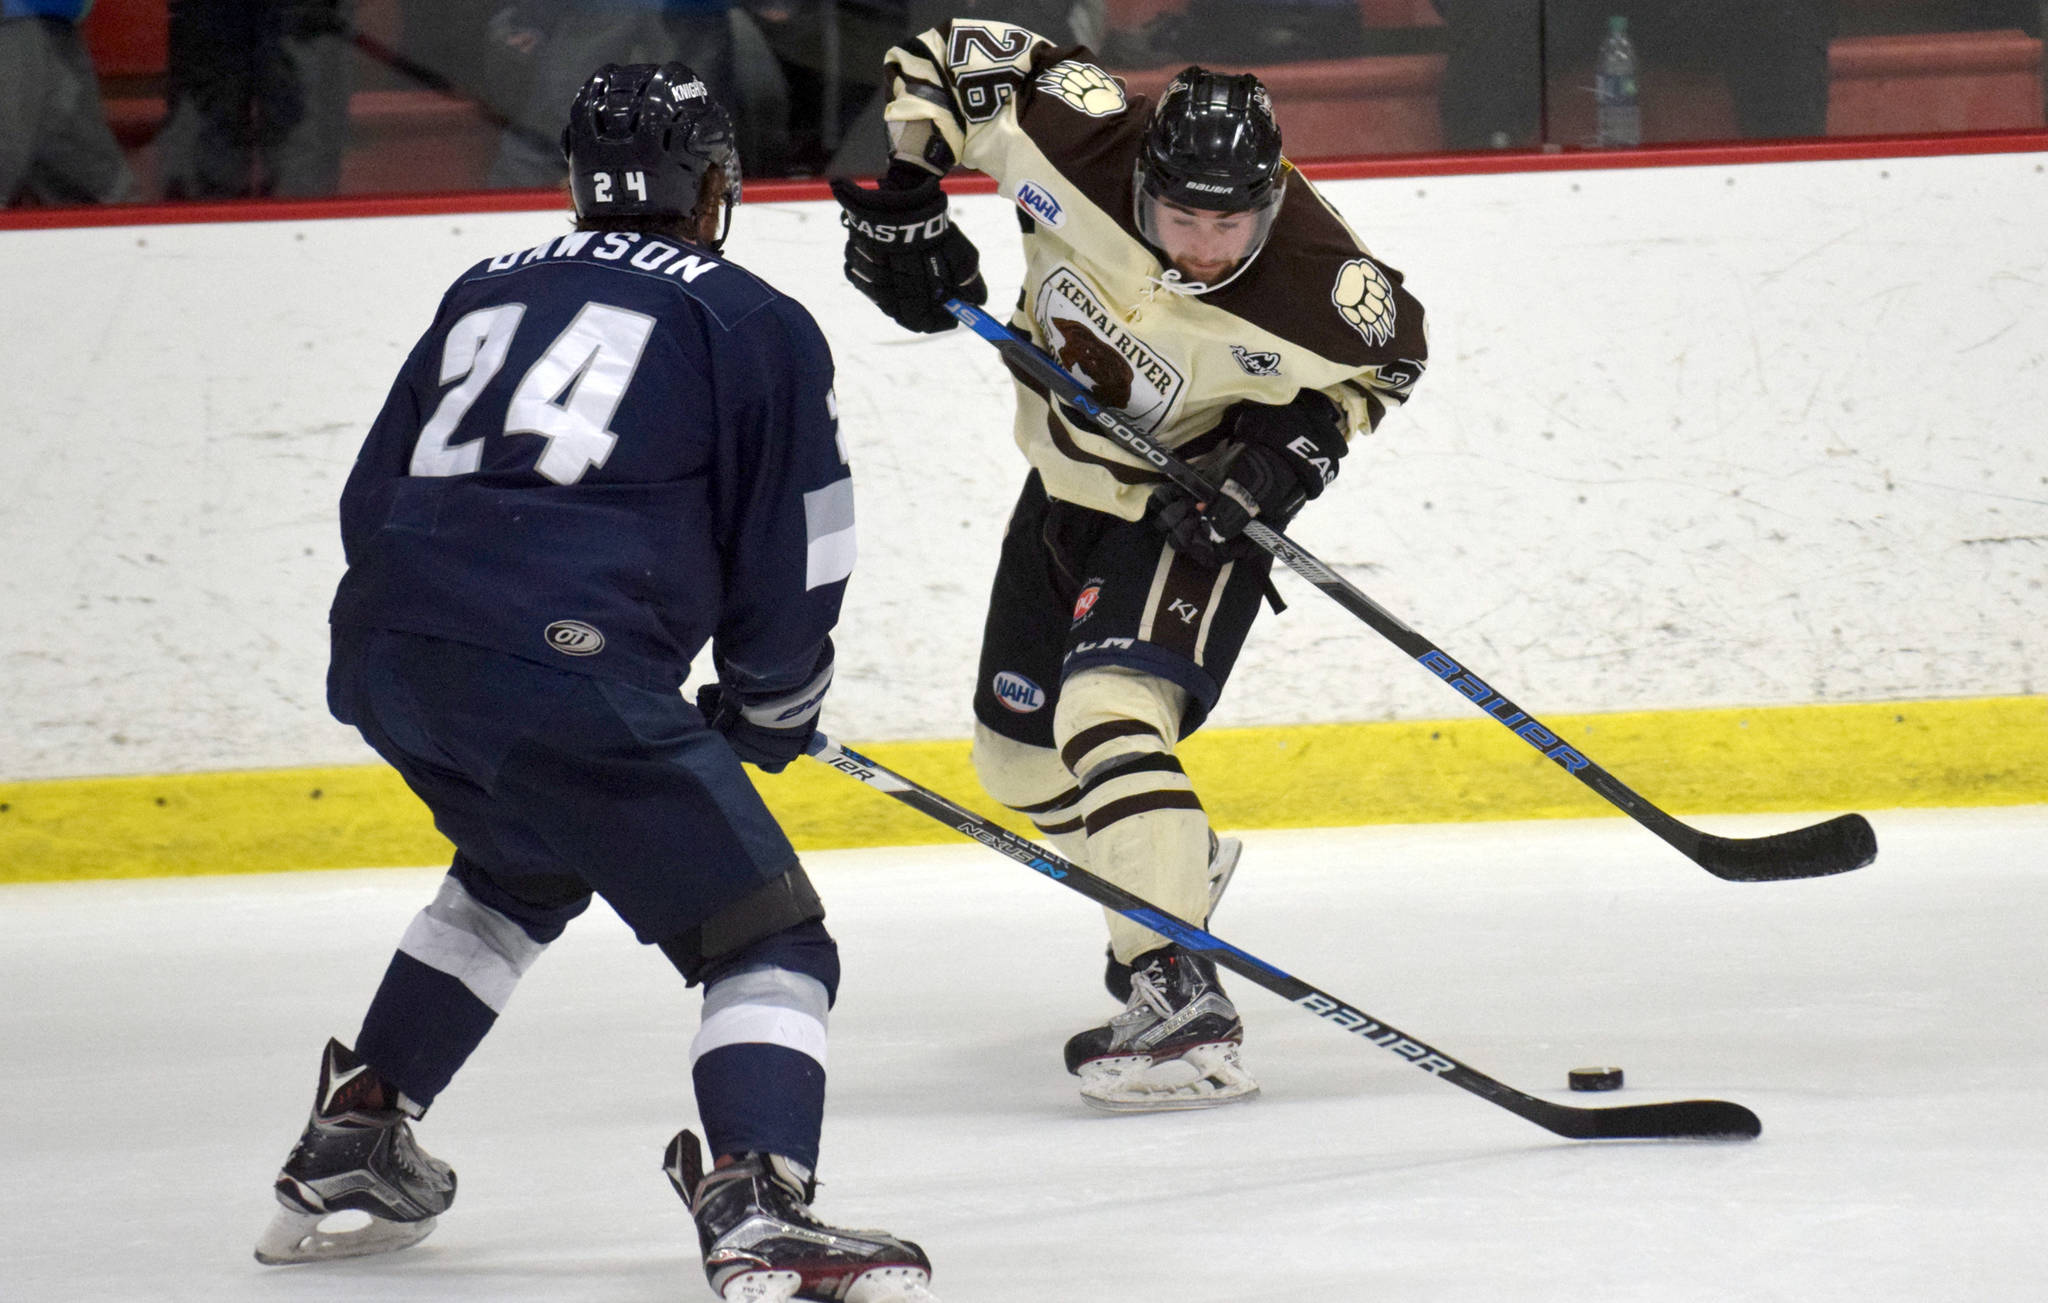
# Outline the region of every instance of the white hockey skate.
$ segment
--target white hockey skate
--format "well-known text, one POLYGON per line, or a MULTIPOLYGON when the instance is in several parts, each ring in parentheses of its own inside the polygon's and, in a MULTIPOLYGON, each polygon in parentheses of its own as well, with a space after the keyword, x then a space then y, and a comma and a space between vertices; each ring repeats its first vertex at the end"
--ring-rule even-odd
POLYGON ((455 1172, 417 1146, 404 1111, 383 1104, 394 1093, 346 1047, 331 1039, 323 1056, 317 1095, 311 1118, 274 1184, 280 1208, 254 1248, 256 1260, 269 1266, 371 1255, 405 1248, 426 1238, 455 1196, 455 1172))
POLYGON ((1178 946, 1167 946, 1140 956, 1134 964, 1130 998, 1125 1010, 1103 1026, 1079 1033, 1066 1043, 1067 1069, 1081 1079, 1080 1093, 1087 1104, 1110 1112, 1142 1112, 1207 1108, 1248 1099, 1258 1094, 1259 1085, 1241 1065, 1242 1021, 1218 982, 1213 963, 1178 946))
POLYGON ((699 1139, 688 1130, 679 1133, 667 1148, 663 1167, 696 1220, 707 1278, 724 1303, 788 1303, 792 1300, 817 1300, 826 1303, 940 1303, 929 1287, 930 1262, 918 1245, 881 1231, 840 1229, 820 1222, 807 1205, 816 1183, 795 1165, 776 1155, 749 1153, 727 1166, 706 1172, 699 1139))

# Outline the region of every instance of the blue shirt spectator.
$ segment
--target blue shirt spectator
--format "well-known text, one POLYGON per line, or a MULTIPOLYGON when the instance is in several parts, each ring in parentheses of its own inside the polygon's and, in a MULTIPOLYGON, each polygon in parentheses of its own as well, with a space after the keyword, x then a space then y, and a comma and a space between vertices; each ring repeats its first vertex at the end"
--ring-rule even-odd
POLYGON ((28 198, 47 205, 123 201, 135 198, 135 178, 107 124, 93 64, 78 30, 92 0, 0 0, 0 207, 28 198))

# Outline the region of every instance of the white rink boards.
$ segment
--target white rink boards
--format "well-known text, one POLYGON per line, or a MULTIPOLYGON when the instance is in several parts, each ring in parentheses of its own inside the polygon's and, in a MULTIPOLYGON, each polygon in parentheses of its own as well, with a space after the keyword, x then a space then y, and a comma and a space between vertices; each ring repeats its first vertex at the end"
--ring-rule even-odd
MULTIPOLYGON (((2038 584, 2048 523, 2048 314, 2039 309, 2048 271, 2048 155, 2021 154, 1330 182, 1325 193, 1427 305, 1433 358, 1413 401, 1346 460, 1342 477, 1292 531, 1320 558, 1539 714, 2037 694, 2048 677, 2038 584)), ((0 779, 365 763, 370 752, 324 711, 325 613, 342 567, 334 504, 364 432, 448 281, 477 260, 553 238, 567 228, 559 212, 14 232, 0 239, 0 284, 39 311, 0 316, 0 356, 11 369, 8 450, 17 472, 0 487, 0 779)), ((925 338, 897 330, 845 283, 836 206, 800 202, 744 206, 729 251, 815 312, 836 353, 839 406, 857 483, 860 560, 848 592, 828 727, 856 741, 964 737, 988 580, 1024 465, 1011 441, 1010 384, 994 351, 964 332, 925 338)), ((1282 575, 1289 613, 1260 622, 1215 718, 1216 726, 1455 717, 1463 707, 1331 604, 1282 575)), ((960 198, 956 215, 984 251, 992 305, 1013 302, 1022 270, 1012 205, 984 194, 960 198)))
MULTIPOLYGON (((846 961, 834 1031, 820 1213, 850 1224, 885 1225, 926 1244, 946 1303, 1424 1299, 1466 1303, 1706 1303, 1774 1299, 1816 1303, 2019 1303, 2048 1296, 2039 1220, 2048 1202, 2048 879, 2038 864, 2048 807, 1871 814, 1884 850, 1875 866, 1837 879, 1757 886, 1719 883, 1623 820, 1250 834, 1244 866, 1216 920, 1218 934, 1517 1087, 1582 1105, 1710 1096, 1740 1100, 1764 1118, 1753 1144, 1571 1144, 1235 981, 1263 1098, 1215 1113, 1113 1118, 1084 1111, 1058 1061, 1064 1037, 1111 1010, 1097 983, 1102 932, 1092 905, 974 845, 811 855, 846 961), (1607 1061, 1628 1070, 1620 1096, 1568 1096, 1566 1070, 1607 1061)), ((690 1116, 686 1054, 698 1000, 599 905, 535 966, 492 1037, 419 1130, 462 1177, 457 1205, 425 1244, 389 1258, 284 1270, 256 1267, 248 1251, 270 1208, 268 1181, 303 1121, 324 1036, 349 1037, 401 931, 437 879, 424 869, 0 887, 0 1296, 10 1300, 432 1301, 707 1300, 688 1219, 658 1170, 661 1146, 690 1116)), ((1714 832, 1756 834, 1799 818, 1703 820, 1714 832)))

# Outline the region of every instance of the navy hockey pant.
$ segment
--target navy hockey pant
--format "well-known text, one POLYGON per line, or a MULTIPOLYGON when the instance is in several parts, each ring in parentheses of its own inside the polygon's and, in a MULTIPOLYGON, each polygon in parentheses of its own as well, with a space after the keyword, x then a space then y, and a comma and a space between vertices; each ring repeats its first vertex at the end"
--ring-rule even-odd
POLYGON ((798 867, 796 855, 721 737, 683 697, 561 671, 465 644, 394 632, 338 630, 329 680, 330 708, 399 771, 456 849, 448 879, 406 933, 365 1018, 356 1049, 421 1107, 437 1095, 487 1034, 521 974, 598 893, 645 943, 660 945, 708 995, 693 1072, 713 1153, 762 1149, 813 1164, 822 1105, 824 1018, 838 988, 838 958, 814 897, 794 905, 776 895, 798 867), (771 894, 766 932, 739 925, 740 943, 705 954, 701 933, 733 934, 734 914, 771 894), (799 1029, 779 1044, 743 1032, 760 1025, 799 1029))

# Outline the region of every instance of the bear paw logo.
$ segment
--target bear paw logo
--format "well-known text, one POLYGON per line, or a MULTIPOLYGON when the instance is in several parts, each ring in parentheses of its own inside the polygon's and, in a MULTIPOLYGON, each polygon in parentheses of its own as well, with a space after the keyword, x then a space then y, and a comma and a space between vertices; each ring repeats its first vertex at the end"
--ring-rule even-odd
POLYGON ((1394 336, 1396 312, 1392 287, 1382 271, 1370 259, 1360 258, 1346 263, 1341 270, 1333 288, 1331 299, 1342 317, 1372 345, 1382 345, 1394 336))
POLYGON ((1064 60, 1042 74, 1037 81, 1038 87, 1084 114, 1095 117, 1106 117, 1123 110, 1127 102, 1121 85, 1102 70, 1092 65, 1064 60))

